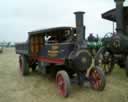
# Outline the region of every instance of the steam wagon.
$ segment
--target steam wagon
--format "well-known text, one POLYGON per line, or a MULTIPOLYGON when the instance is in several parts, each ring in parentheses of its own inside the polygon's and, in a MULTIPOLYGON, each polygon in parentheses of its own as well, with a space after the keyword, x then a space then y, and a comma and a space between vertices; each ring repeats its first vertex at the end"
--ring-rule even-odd
POLYGON ((106 19, 113 22, 116 22, 117 28, 116 27, 116 32, 115 34, 111 33, 107 33, 104 38, 103 46, 98 52, 95 58, 95 64, 99 66, 101 65, 105 73, 107 74, 111 73, 114 67, 114 64, 118 64, 120 67, 125 68, 126 74, 128 77, 128 6, 124 7, 123 4, 125 0, 114 0, 116 4, 116 8, 108 11, 102 14, 102 18, 106 19))
POLYGON ((87 48, 87 44, 85 38, 85 27, 83 24, 83 16, 84 12, 75 12, 76 18, 76 27, 59 27, 46 29, 34 31, 28 33, 28 38, 27 42, 23 43, 18 43, 14 46, 16 46, 16 53, 20 55, 19 58, 19 62, 20 70, 23 76, 28 75, 31 67, 33 71, 38 69, 42 74, 47 74, 53 71, 56 75, 56 82, 58 91, 60 95, 66 97, 69 95, 70 91, 71 83, 77 82, 76 83, 82 86, 85 81, 90 83, 90 86, 95 90, 101 91, 104 89, 105 85, 105 78, 104 74, 99 67, 95 67, 93 63, 93 60, 91 55, 87 48))

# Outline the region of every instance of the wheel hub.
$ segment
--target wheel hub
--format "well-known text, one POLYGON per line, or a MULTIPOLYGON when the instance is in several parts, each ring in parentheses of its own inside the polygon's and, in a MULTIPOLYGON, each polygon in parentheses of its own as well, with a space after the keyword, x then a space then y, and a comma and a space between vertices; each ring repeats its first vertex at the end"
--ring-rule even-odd
POLYGON ((79 52, 78 50, 74 56, 76 57, 73 59, 73 64, 77 71, 85 71, 91 66, 92 62, 92 57, 90 53, 86 50, 79 50, 79 52))

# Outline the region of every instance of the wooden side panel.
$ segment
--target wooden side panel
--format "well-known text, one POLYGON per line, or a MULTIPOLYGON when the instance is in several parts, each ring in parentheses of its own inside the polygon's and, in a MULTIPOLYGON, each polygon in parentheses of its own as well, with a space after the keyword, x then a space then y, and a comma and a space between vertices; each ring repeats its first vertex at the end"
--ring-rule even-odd
POLYGON ((30 45, 31 53, 34 53, 34 45, 33 47, 34 39, 32 37, 30 40, 30 45))
POLYGON ((37 54, 43 46, 44 45, 44 41, 43 36, 39 35, 35 35, 37 36, 32 36, 30 40, 30 44, 31 48, 30 46, 32 56, 37 56, 37 54))

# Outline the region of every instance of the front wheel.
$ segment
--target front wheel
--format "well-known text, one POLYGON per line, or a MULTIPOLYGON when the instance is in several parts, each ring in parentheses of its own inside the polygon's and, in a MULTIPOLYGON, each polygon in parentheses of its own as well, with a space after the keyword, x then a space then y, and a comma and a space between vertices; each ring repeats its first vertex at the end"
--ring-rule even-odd
POLYGON ((105 76, 103 72, 100 68, 92 68, 89 75, 89 80, 91 87, 95 90, 100 91, 104 90, 106 84, 106 80, 105 76))
POLYGON ((56 82, 58 91, 61 96, 65 97, 69 96, 71 85, 70 79, 66 71, 62 70, 63 71, 58 71, 56 75, 56 82))

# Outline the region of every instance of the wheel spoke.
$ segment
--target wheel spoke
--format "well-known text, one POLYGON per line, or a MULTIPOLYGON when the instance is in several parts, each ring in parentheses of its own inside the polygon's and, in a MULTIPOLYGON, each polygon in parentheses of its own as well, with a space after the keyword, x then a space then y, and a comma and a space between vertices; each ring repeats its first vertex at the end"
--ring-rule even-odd
POLYGON ((60 75, 58 75, 57 80, 57 84, 59 91, 59 92, 63 97, 65 94, 65 85, 63 77, 60 75))
POLYGON ((97 58, 98 59, 94 59, 99 62, 97 64, 96 62, 97 66, 101 67, 106 74, 110 73, 113 67, 112 60, 112 55, 108 50, 107 52, 104 48, 103 51, 102 49, 97 58))
POLYGON ((58 71, 56 76, 56 80, 58 91, 61 96, 67 97, 69 95, 70 89, 70 80, 68 75, 67 72, 62 70, 63 71, 58 71))
POLYGON ((101 83, 101 81, 99 73, 95 70, 93 70, 90 77, 92 78, 90 78, 92 86, 94 89, 98 89, 100 87, 101 83))

